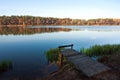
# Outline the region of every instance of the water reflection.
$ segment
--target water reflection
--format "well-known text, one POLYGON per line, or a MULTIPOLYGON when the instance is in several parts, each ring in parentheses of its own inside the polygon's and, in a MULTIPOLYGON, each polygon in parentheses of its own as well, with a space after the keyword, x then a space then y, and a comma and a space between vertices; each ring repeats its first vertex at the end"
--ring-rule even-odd
POLYGON ((120 31, 120 26, 94 26, 96 27, 90 26, 46 26, 42 27, 44 26, 30 27, 9 27, 5 26, 7 27, 0 27, 0 35, 7 35, 11 34, 16 35, 26 35, 40 33, 45 33, 58 32, 62 31, 66 32, 73 31, 94 31, 101 32, 105 32, 108 31, 106 32, 111 31, 120 31))
POLYGON ((72 30, 68 28, 42 28, 44 27, 40 28, 32 28, 18 27, 0 27, 0 35, 6 35, 10 34, 19 35, 23 34, 21 35, 25 35, 28 34, 26 35, 31 34, 39 33, 43 33, 47 32, 48 33, 53 32, 57 32, 61 31, 68 32, 72 30))

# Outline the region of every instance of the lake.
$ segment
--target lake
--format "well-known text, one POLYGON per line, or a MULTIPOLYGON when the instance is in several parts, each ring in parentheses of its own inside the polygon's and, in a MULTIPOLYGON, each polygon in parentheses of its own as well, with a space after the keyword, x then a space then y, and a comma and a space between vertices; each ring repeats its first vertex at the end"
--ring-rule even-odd
POLYGON ((49 64, 49 62, 46 58, 46 56, 45 52, 50 49, 52 48, 56 48, 61 45, 72 44, 74 44, 74 49, 77 49, 75 50, 80 51, 81 48, 87 48, 93 45, 100 44, 98 45, 111 44, 120 44, 120 26, 31 26, 29 27, 0 27, 0 61, 4 60, 8 61, 12 61, 13 65, 13 69, 8 71, 1 74, 0 75, 0 80, 3 79, 11 79, 20 78, 31 79, 44 77, 51 73, 52 72, 58 70, 58 66, 55 64, 49 64))

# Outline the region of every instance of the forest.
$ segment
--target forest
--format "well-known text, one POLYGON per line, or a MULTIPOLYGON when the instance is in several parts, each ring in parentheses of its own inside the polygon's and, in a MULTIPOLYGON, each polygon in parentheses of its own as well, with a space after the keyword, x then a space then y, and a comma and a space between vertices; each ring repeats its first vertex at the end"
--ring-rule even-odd
POLYGON ((0 16, 0 24, 1 26, 8 25, 17 25, 15 26, 19 25, 24 26, 28 26, 32 25, 30 26, 37 25, 120 25, 120 19, 105 18, 105 19, 100 18, 98 19, 91 19, 87 20, 81 19, 77 19, 63 18, 58 18, 46 17, 42 17, 28 16, 0 16))

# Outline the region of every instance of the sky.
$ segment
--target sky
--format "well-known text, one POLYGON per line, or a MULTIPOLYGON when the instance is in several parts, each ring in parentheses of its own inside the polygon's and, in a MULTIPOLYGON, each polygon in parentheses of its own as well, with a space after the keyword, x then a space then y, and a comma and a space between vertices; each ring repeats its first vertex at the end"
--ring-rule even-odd
POLYGON ((0 0, 0 16, 5 15, 9 16, 14 15, 27 15, 36 16, 47 17, 64 18, 82 19, 87 19, 104 18, 120 18, 120 0, 0 0))

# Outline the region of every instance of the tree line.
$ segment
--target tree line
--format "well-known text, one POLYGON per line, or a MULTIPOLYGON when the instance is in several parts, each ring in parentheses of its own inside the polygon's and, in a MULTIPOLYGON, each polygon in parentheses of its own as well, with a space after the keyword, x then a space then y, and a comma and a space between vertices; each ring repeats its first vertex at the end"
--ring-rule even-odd
POLYGON ((28 16, 0 16, 0 25, 22 25, 26 26, 29 25, 120 25, 120 19, 105 18, 105 19, 100 18, 98 19, 91 19, 87 20, 81 19, 77 19, 63 18, 58 18, 46 17, 42 17, 28 16))

